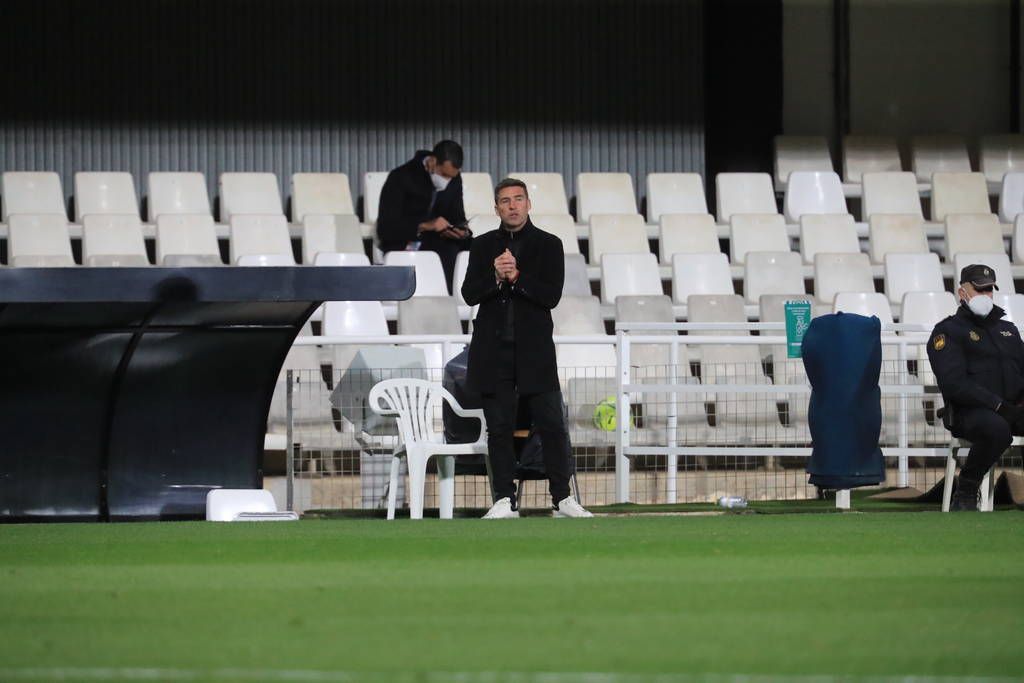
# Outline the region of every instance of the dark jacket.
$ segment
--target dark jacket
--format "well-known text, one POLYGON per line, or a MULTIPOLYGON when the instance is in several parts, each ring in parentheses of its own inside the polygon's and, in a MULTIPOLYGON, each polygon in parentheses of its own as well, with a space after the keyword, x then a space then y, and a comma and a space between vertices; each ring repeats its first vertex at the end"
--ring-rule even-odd
POLYGON ((423 166, 423 159, 431 153, 421 150, 416 153, 413 159, 390 172, 381 191, 376 229, 380 246, 383 251, 404 250, 408 242, 415 241, 420 223, 442 216, 455 226, 466 222, 463 204, 463 188, 461 175, 454 177, 443 192, 439 192, 431 207, 434 190, 429 174, 423 166))
POLYGON ((1002 319, 1005 311, 996 305, 985 319, 979 319, 962 303, 957 312, 936 325, 929 339, 927 350, 929 359, 945 403, 952 410, 952 425, 956 425, 957 408, 984 407, 995 410, 1003 400, 1017 403, 1024 395, 1024 344, 1015 325, 1002 319))
POLYGON ((561 298, 564 276, 563 246, 559 238, 536 227, 529 220, 518 233, 510 233, 500 228, 476 237, 472 243, 466 277, 461 290, 466 303, 472 305, 480 304, 474 323, 468 361, 467 384, 471 390, 481 393, 492 393, 495 388, 495 363, 505 324, 506 307, 512 302, 515 335, 517 390, 525 395, 559 389, 551 312, 561 298), (517 261, 520 276, 514 285, 497 282, 493 262, 505 249, 510 239, 519 241, 517 261))

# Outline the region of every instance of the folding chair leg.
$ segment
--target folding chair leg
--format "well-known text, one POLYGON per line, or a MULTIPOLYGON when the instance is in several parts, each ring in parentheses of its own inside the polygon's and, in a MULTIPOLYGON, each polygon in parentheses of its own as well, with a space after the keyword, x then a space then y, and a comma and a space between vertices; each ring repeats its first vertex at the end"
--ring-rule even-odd
POLYGON ((951 447, 946 462, 946 467, 943 492, 942 506, 941 510, 949 513, 950 507, 953 483, 956 467, 956 456, 957 448, 951 447))
POLYGON ((988 471, 983 478, 980 488, 981 497, 980 495, 979 511, 989 512, 993 510, 994 487, 993 484, 995 478, 994 476, 994 468, 988 471))
POLYGON ((426 467, 426 458, 419 453, 407 452, 407 461, 409 489, 410 519, 423 519, 426 467))
POLYGON ((400 469, 400 458, 396 457, 392 457, 390 467, 390 473, 388 489, 388 496, 387 519, 392 521, 395 517, 397 492, 400 469))
POLYGON ((439 510, 441 519, 452 519, 454 510, 455 480, 454 466, 455 462, 454 456, 450 455, 438 456, 437 468, 438 472, 439 510))

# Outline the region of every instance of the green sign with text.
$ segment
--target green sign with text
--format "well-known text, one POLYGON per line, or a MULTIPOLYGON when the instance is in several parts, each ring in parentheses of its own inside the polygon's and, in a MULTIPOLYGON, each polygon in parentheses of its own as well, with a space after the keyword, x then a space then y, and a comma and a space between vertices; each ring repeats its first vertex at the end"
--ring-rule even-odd
POLYGON ((784 303, 787 342, 787 354, 789 358, 802 358, 802 341, 811 321, 811 305, 809 301, 798 300, 796 301, 788 301, 784 303))

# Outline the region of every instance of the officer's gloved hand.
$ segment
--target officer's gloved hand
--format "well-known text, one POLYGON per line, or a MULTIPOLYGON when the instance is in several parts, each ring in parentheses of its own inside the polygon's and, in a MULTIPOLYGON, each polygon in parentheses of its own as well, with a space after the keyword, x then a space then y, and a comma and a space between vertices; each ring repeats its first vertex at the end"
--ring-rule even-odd
POLYGON ((997 409, 996 412, 1013 426, 1024 424, 1024 408, 1005 401, 1003 401, 997 409))

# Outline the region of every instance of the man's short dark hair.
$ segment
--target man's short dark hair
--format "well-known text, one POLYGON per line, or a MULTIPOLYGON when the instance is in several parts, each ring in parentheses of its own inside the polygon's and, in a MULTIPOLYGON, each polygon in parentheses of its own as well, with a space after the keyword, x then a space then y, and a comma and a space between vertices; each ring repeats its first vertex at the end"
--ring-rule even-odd
POLYGON ((527 198, 529 198, 528 190, 526 184, 521 180, 513 178, 504 178, 495 186, 494 195, 495 203, 497 205, 499 193, 504 189, 511 187, 517 187, 522 189, 527 198))
POLYGON ((457 142, 450 140, 443 140, 435 144, 431 155, 434 156, 438 164, 442 164, 446 161, 450 161, 455 168, 461 169, 463 162, 463 152, 462 148, 457 142))

